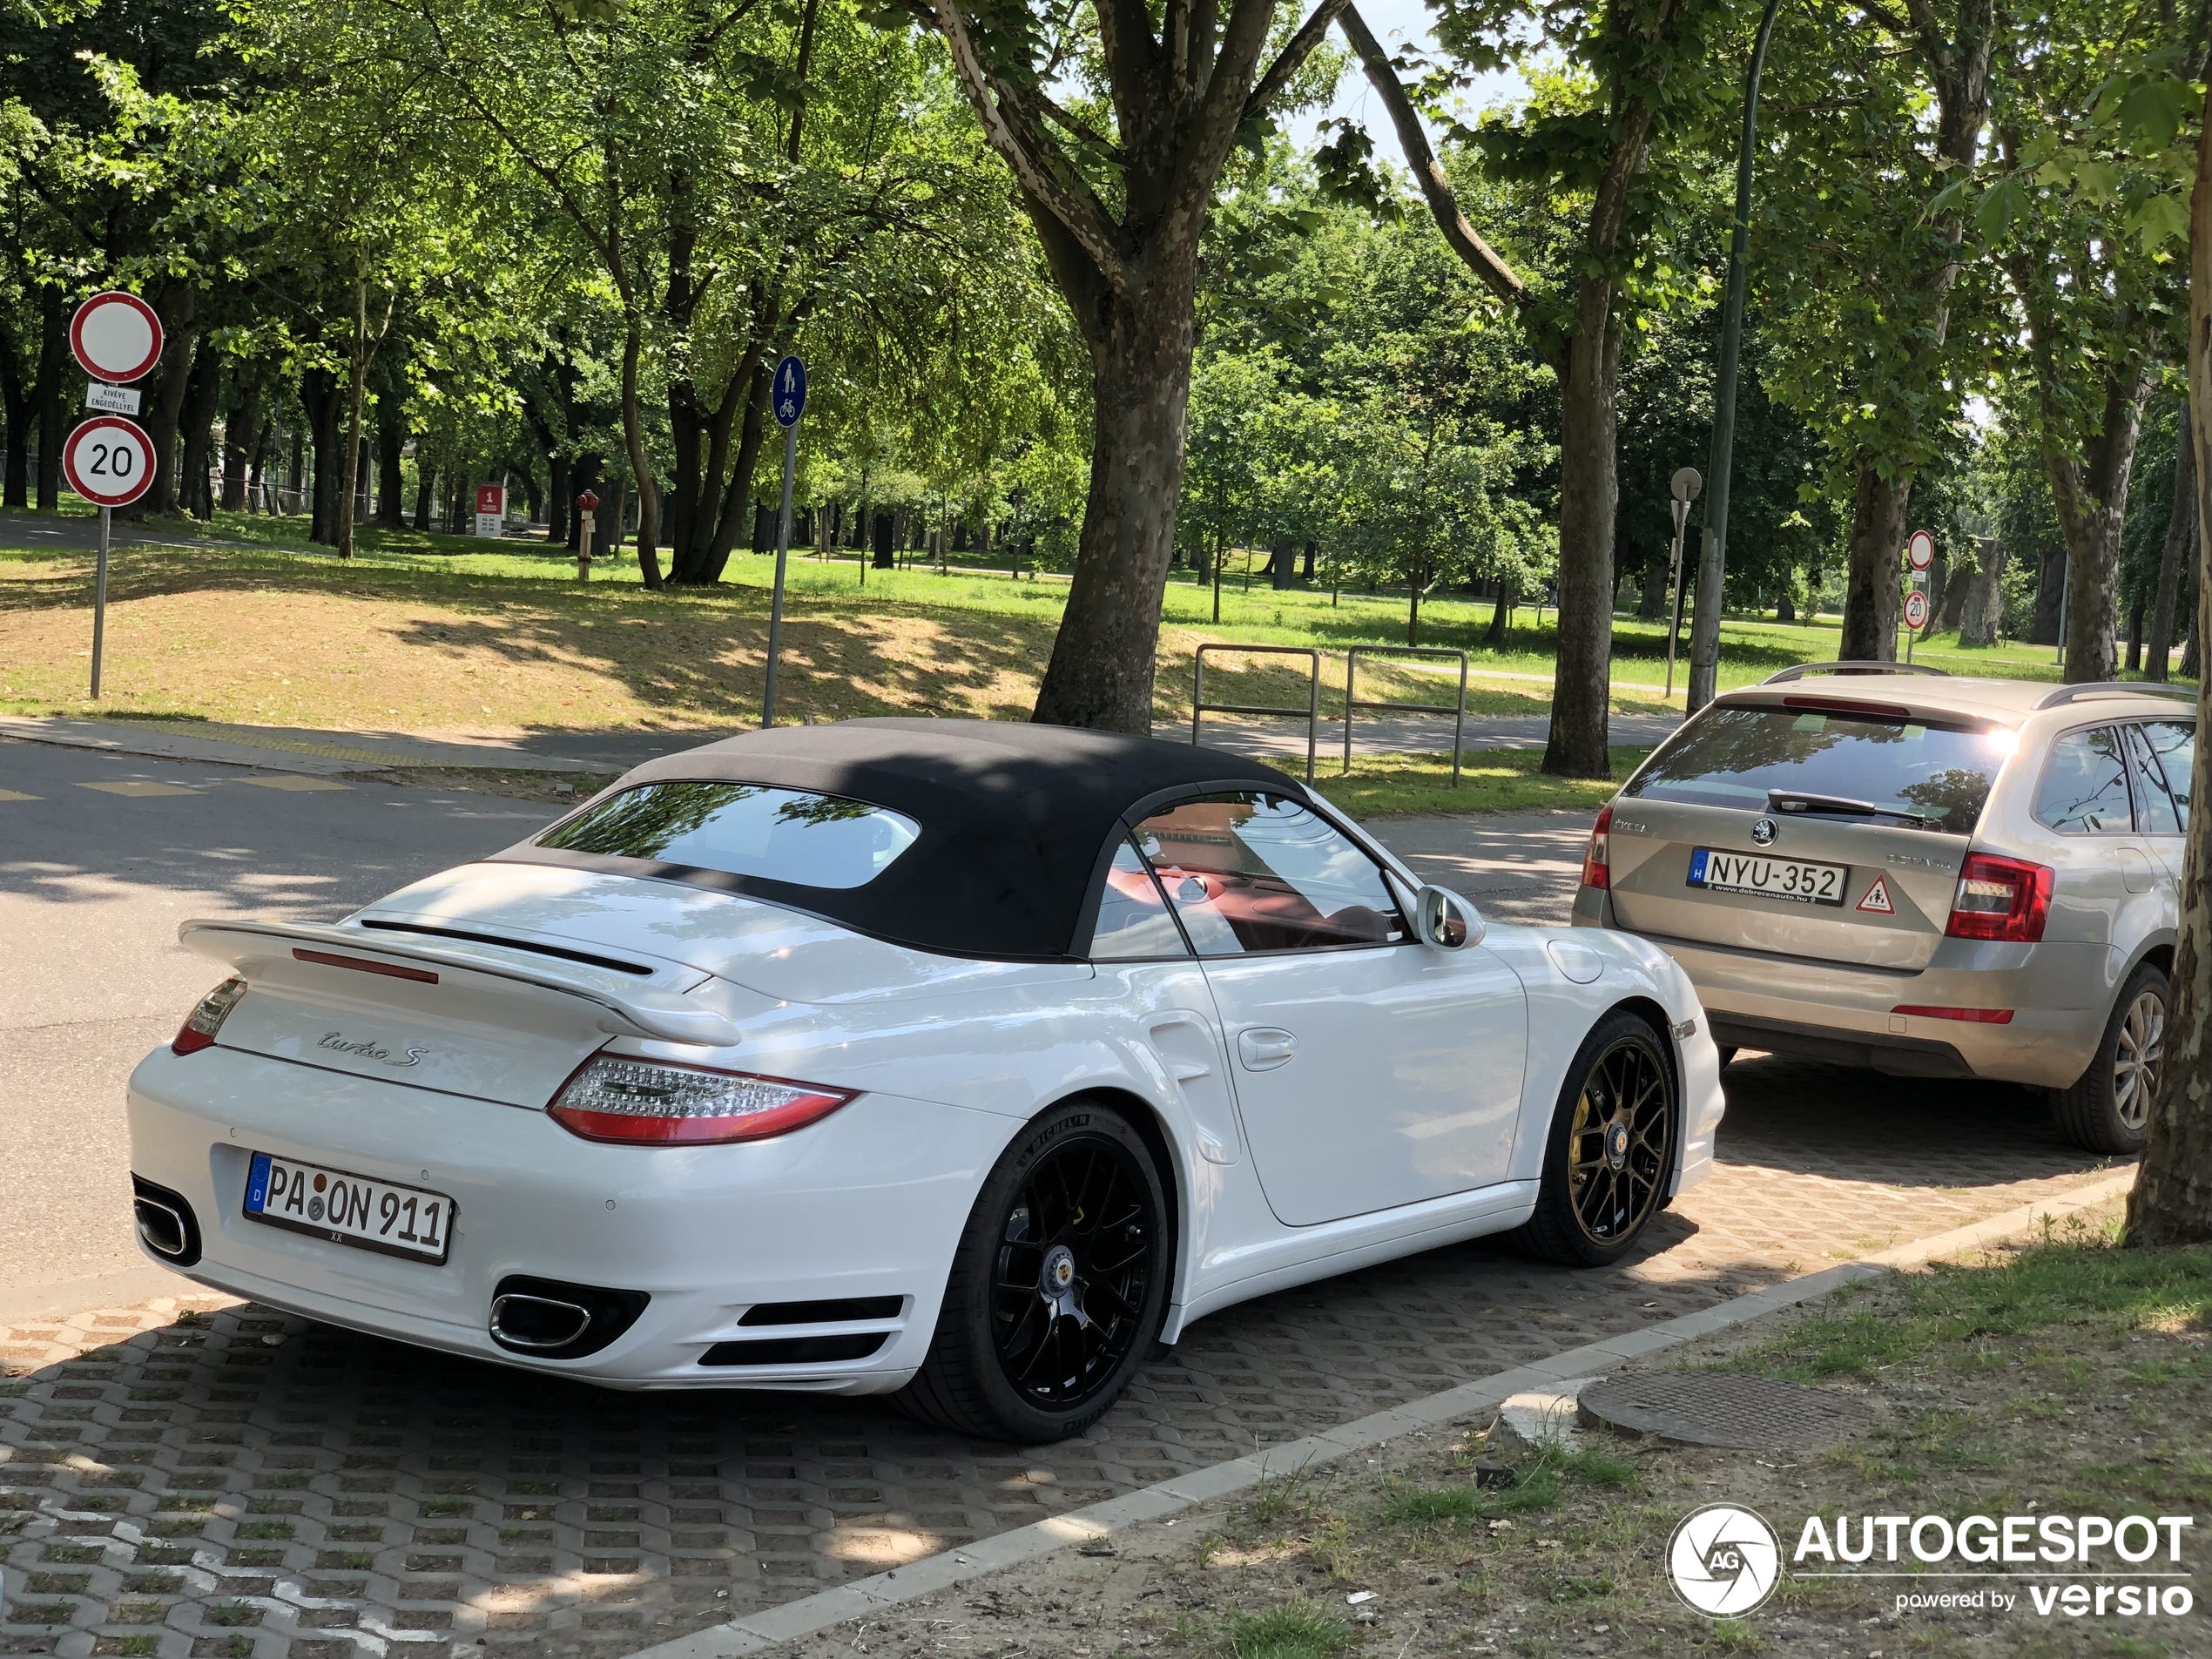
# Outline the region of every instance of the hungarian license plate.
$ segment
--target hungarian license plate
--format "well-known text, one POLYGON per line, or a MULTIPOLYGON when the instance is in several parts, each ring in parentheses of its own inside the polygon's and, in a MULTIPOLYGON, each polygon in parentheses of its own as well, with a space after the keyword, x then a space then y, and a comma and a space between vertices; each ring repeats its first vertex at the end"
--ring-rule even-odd
POLYGON ((1715 892, 1751 894, 1793 902, 1841 907, 1844 901, 1850 867, 1723 852, 1702 847, 1692 851, 1687 886, 1715 892))
POLYGON ((442 1194, 376 1180, 257 1151, 252 1155, 243 1206, 246 1217, 322 1238, 329 1242, 436 1264, 447 1260, 454 1207, 452 1200, 442 1194))

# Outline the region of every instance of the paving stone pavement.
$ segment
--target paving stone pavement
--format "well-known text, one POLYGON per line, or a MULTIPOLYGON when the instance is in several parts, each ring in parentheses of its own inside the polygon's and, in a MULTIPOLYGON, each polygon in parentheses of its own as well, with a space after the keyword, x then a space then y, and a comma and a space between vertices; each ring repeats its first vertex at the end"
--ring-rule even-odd
POLYGON ((1046 1449, 970 1444, 906 1421, 882 1402, 741 1393, 631 1395, 554 1382, 354 1335, 201 1292, 0 1332, 0 1653, 147 1654, 171 1659, 468 1659, 480 1654, 612 1656, 1361 1415, 1511 1365, 1667 1318, 1849 1257, 1937 1233, 2078 1184, 2093 1163, 2059 1143, 2028 1096, 2000 1085, 1908 1082, 1761 1056, 1737 1062, 1716 1175, 1656 1221, 1645 1250, 1615 1270, 1581 1273, 1534 1264, 1480 1240, 1278 1295, 1204 1319, 1084 1438, 1046 1449))

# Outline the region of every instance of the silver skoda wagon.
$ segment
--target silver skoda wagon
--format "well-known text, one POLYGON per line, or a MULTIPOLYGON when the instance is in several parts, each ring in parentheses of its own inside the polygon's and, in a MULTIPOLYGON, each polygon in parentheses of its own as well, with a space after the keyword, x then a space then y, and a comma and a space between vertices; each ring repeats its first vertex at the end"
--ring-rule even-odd
POLYGON ((1796 667, 1714 701, 1660 746, 1598 816, 1575 906, 1575 924, 1632 930, 1671 953, 1696 984, 1725 1062, 1737 1047, 1866 1066, 1894 1076, 2008 1080, 2047 1092, 2061 1132, 2085 1147, 2113 1154, 2138 1150, 2161 1063, 2195 738, 2195 702, 2135 683, 2051 686, 1945 675, 1892 664, 1838 664, 1796 667))

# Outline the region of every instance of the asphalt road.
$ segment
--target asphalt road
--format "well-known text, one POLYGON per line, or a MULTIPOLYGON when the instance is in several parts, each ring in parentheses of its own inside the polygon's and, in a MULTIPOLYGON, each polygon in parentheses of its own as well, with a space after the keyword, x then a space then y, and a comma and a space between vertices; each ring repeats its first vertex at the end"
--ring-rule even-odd
POLYGON ((221 977, 217 967, 177 944, 177 922, 192 915, 265 914, 328 921, 422 874, 513 843, 550 819, 554 809, 489 795, 357 784, 223 766, 185 765, 16 742, 0 742, 0 934, 9 968, 0 989, 0 1288, 20 1288, 99 1275, 140 1263, 128 1231, 121 1086, 139 1056, 171 1035, 194 1001, 221 977))
MULTIPOLYGON (((420 876, 513 843, 553 817, 556 809, 484 794, 393 786, 0 740, 0 937, 10 969, 0 988, 0 1316, 39 1299, 69 1302, 64 1285, 145 1268, 129 1234, 122 1089, 138 1059, 172 1035, 193 1002, 221 976, 219 968, 176 943, 177 923, 192 915, 266 914, 329 921, 420 876)), ((1426 876, 1464 893, 1496 920, 1563 921, 1588 822, 1586 813, 1389 820, 1378 827, 1426 876)))

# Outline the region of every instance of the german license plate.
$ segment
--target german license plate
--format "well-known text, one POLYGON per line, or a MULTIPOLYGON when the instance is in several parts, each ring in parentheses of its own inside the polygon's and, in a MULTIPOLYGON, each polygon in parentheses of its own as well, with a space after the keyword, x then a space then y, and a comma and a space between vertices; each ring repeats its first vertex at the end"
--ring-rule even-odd
POLYGON ((437 1264, 447 1261, 454 1207, 452 1199, 442 1194, 373 1179, 257 1151, 252 1155, 242 1210, 248 1218, 322 1238, 328 1242, 437 1264))
POLYGON ((1850 867, 1730 853, 1700 847, 1692 851, 1687 886, 1714 892, 1750 894, 1798 903, 1841 907, 1844 901, 1850 867))

